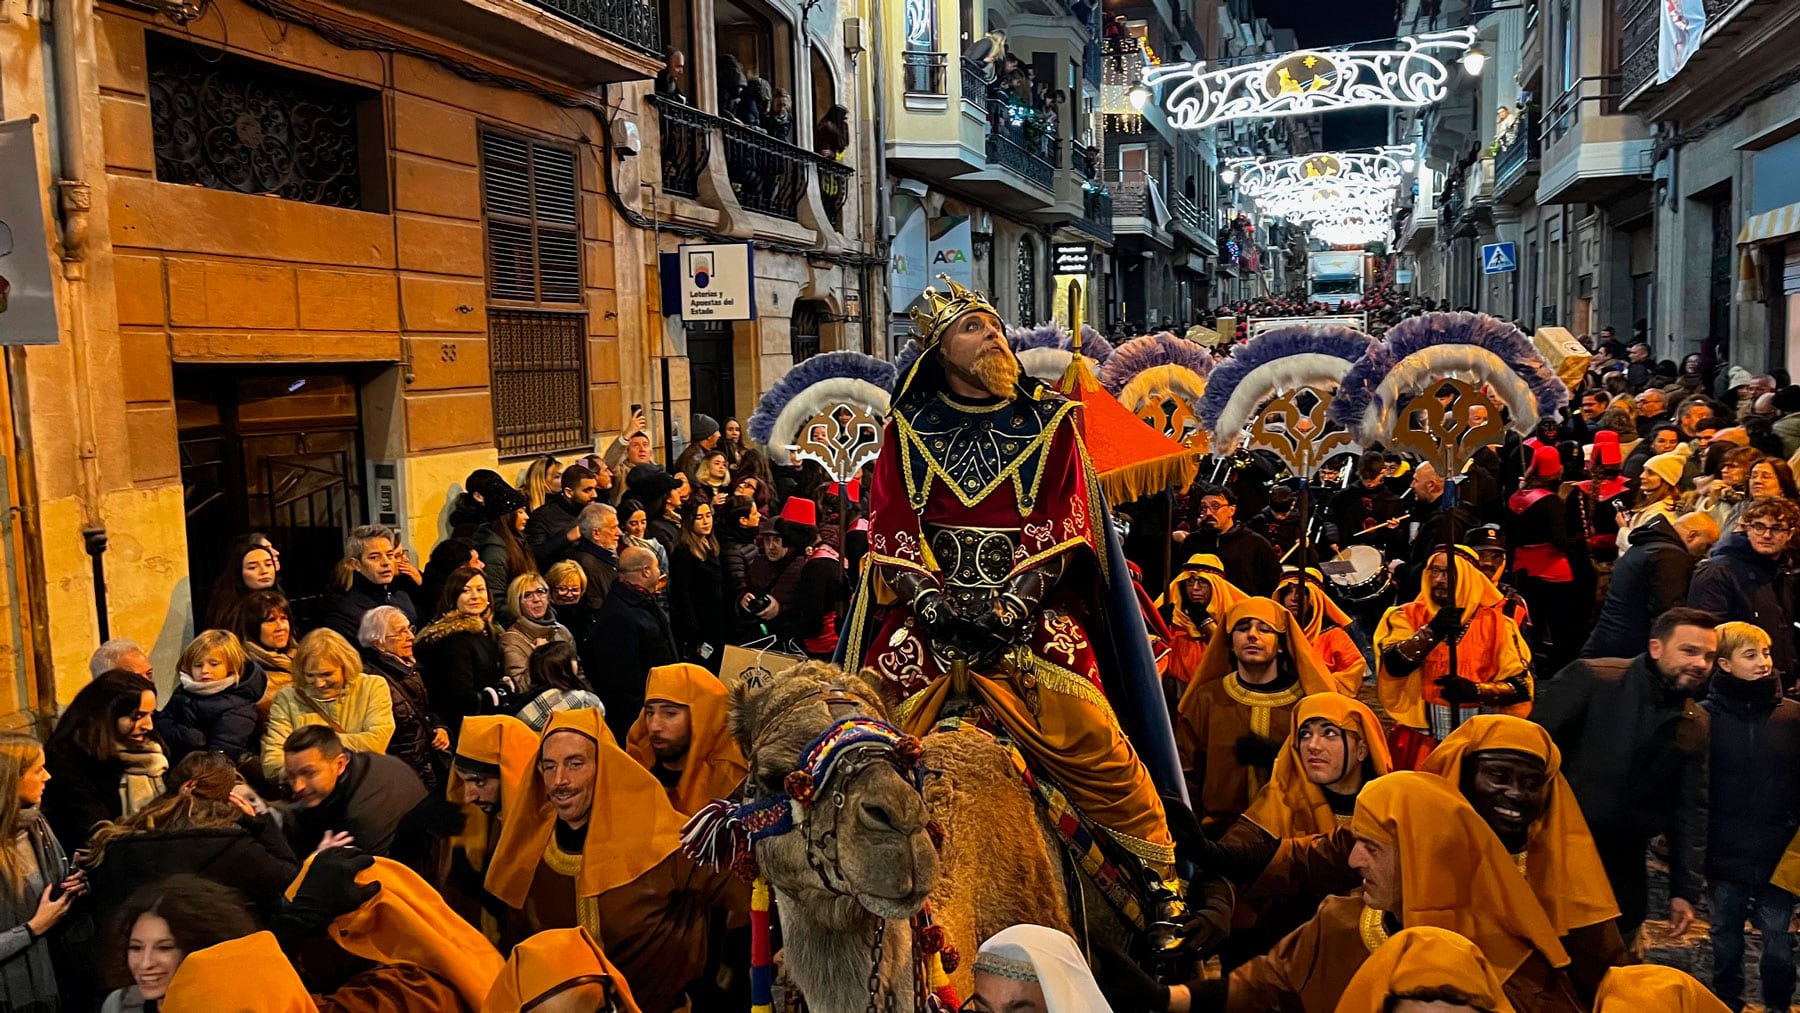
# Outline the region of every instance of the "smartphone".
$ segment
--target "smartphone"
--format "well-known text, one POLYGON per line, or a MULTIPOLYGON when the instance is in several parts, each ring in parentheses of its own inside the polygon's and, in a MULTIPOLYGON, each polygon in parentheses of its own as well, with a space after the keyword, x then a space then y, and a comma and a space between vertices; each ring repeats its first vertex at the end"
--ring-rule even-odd
POLYGON ((630 414, 633 416, 643 413, 644 405, 635 403, 630 406, 630 414))

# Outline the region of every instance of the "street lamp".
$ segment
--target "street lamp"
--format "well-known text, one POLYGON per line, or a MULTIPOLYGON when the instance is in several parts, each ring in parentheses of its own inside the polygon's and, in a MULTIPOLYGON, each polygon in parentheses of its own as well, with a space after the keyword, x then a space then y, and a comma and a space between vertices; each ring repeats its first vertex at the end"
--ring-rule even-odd
POLYGON ((1416 163, 1415 159, 1409 156, 1401 160, 1401 168, 1403 173, 1412 173, 1416 167, 1416 163))
POLYGON ((1471 46, 1461 58, 1460 62, 1466 73, 1473 77, 1480 77, 1488 57, 1478 43, 1471 46))
POLYGON ((1141 83, 1132 87, 1128 94, 1128 99, 1134 110, 1142 111, 1151 99, 1151 91, 1141 83))
POLYGON ((1231 186, 1235 184, 1237 176, 1235 169, 1227 167, 1220 171, 1220 179, 1223 184, 1227 186, 1231 186))

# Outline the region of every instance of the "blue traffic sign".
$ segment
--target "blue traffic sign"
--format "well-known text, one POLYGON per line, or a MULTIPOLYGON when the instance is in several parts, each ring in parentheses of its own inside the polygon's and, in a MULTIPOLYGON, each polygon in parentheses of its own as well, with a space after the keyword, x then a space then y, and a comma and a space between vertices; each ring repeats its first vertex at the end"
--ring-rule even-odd
POLYGON ((1481 246, 1481 256, 1483 273, 1489 275, 1512 272, 1517 270, 1517 261, 1514 242, 1506 242, 1481 246))

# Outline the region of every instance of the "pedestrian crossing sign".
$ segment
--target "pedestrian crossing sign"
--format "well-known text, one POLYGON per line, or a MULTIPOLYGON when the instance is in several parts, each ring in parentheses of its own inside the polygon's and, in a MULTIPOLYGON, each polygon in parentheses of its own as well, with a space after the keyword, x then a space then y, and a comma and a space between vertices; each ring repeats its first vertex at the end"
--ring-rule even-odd
POLYGON ((1517 267, 1515 244, 1511 242, 1483 245, 1481 249, 1483 273, 1489 275, 1513 272, 1517 267))

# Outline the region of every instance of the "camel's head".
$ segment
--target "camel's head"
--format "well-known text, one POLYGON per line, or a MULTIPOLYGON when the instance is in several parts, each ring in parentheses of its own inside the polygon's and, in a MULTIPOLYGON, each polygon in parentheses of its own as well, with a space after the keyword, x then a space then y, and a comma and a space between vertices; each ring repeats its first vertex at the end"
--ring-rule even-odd
MULTIPOLYGON (((874 742, 844 749, 828 778, 816 786, 807 805, 794 805, 794 829, 756 842, 756 861, 769 882, 791 895, 805 897, 808 905, 840 907, 836 914, 848 917, 854 904, 883 919, 907 918, 919 910, 936 880, 938 858, 926 828, 927 815, 921 796, 891 746, 874 742)), ((878 691, 868 675, 852 675, 825 663, 808 662, 786 671, 764 686, 738 685, 731 694, 731 728, 750 765, 750 790, 765 798, 787 790, 810 745, 826 730, 851 717, 889 718, 878 691)))

